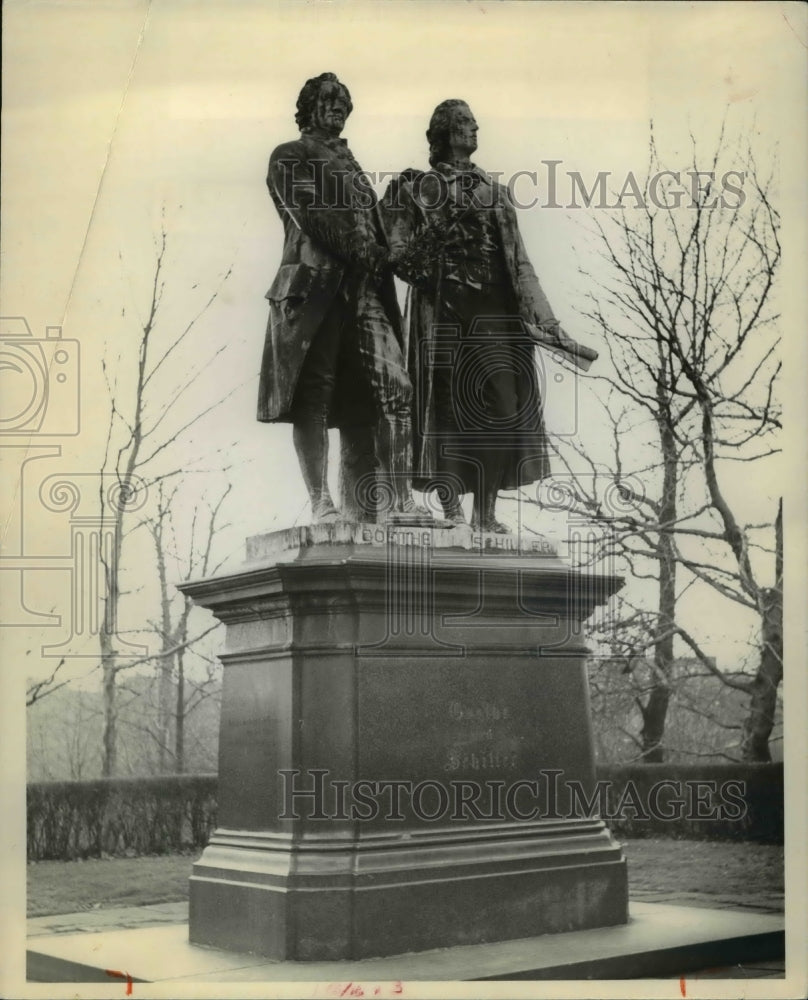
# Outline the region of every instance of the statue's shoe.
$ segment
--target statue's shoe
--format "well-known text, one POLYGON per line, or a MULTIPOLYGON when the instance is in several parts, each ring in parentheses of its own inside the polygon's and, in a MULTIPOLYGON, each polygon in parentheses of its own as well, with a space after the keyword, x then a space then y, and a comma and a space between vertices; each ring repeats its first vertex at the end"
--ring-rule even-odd
POLYGON ((436 517, 430 510, 409 499, 398 508, 381 512, 377 516, 377 524, 403 525, 437 528, 454 528, 456 523, 436 517))
POLYGON ((459 503, 457 506, 452 508, 448 511, 444 509, 444 518, 449 526, 467 526, 468 522, 462 507, 459 503))
POLYGON ((325 524, 336 523, 340 518, 339 512, 333 502, 330 498, 325 498, 315 503, 312 508, 312 524, 325 524))
POLYGON ((481 524, 472 521, 472 528, 476 531, 493 533, 498 534, 513 534, 512 529, 494 518, 490 518, 481 524))

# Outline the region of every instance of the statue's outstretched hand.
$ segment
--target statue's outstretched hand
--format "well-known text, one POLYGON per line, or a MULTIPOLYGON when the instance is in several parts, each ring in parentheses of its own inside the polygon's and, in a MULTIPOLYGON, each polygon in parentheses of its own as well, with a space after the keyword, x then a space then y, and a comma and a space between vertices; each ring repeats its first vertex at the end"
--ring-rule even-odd
POLYGON ((526 323, 530 336, 540 345, 548 349, 557 351, 570 360, 575 366, 583 371, 587 371, 591 365, 598 357, 598 352, 577 342, 565 332, 558 322, 550 323, 526 323))

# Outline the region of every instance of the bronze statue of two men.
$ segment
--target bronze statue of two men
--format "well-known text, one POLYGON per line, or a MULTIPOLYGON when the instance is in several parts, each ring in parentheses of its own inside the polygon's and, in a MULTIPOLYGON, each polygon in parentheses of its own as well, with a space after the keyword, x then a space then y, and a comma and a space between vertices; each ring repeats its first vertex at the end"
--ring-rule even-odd
POLYGON ((349 90, 331 73, 307 80, 296 103, 300 139, 280 145, 271 155, 267 183, 286 233, 281 265, 268 294, 270 313, 259 384, 258 420, 289 422, 315 524, 339 520, 432 522, 429 512, 414 501, 411 488, 437 492, 448 525, 463 524, 462 495, 474 494, 472 526, 484 531, 508 531, 495 517, 497 492, 530 484, 549 476, 548 448, 535 354, 537 341, 585 370, 597 354, 567 337, 556 320, 525 252, 509 191, 471 162, 478 127, 466 102, 446 100, 434 110, 427 133, 430 171, 407 170, 393 180, 380 203, 341 134, 352 108, 349 90), (333 501, 327 480, 329 426, 341 429, 341 511, 333 501), (392 276, 409 284, 408 329, 404 329, 392 276))

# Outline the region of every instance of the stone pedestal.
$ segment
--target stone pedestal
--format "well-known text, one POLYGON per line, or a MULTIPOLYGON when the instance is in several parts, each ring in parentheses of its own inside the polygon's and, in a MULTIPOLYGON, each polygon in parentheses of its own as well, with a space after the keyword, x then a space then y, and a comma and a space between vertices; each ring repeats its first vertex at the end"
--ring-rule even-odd
POLYGON ((627 879, 622 852, 600 820, 579 815, 574 789, 587 794, 595 782, 582 624, 621 584, 616 578, 571 572, 544 539, 473 535, 470 530, 342 525, 295 529, 249 539, 247 564, 236 574, 184 584, 181 589, 226 624, 219 774, 219 826, 193 871, 190 889, 190 941, 285 960, 355 959, 618 924, 627 921, 627 879))

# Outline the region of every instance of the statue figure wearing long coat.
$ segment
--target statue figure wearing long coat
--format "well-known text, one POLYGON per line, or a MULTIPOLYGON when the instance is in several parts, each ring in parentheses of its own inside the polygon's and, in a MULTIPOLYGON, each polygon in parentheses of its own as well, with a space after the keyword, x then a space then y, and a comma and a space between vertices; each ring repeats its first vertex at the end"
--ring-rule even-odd
POLYGON ((348 90, 332 73, 308 80, 298 97, 296 118, 301 131, 300 138, 276 147, 270 159, 266 184, 285 228, 281 264, 267 295, 271 308, 260 374, 257 417, 260 422, 292 422, 294 443, 315 521, 333 521, 339 516, 327 483, 328 427, 341 428, 342 475, 349 488, 342 491, 351 509, 342 512, 352 519, 373 519, 382 493, 384 513, 425 514, 412 500, 409 482, 411 460, 410 405, 412 392, 403 351, 403 329, 375 194, 340 133, 352 108, 348 90))
POLYGON ((508 189, 472 163, 468 157, 476 148, 477 125, 465 101, 443 101, 433 114, 427 136, 430 143, 430 172, 407 171, 392 181, 381 204, 396 273, 411 285, 409 296, 408 366, 413 384, 414 484, 419 489, 437 488, 447 519, 462 523, 461 494, 474 493, 473 524, 483 530, 502 532, 509 530, 494 518, 497 493, 544 479, 551 473, 535 349, 536 342, 568 359, 584 371, 598 354, 568 338, 558 323, 527 256, 508 189))

